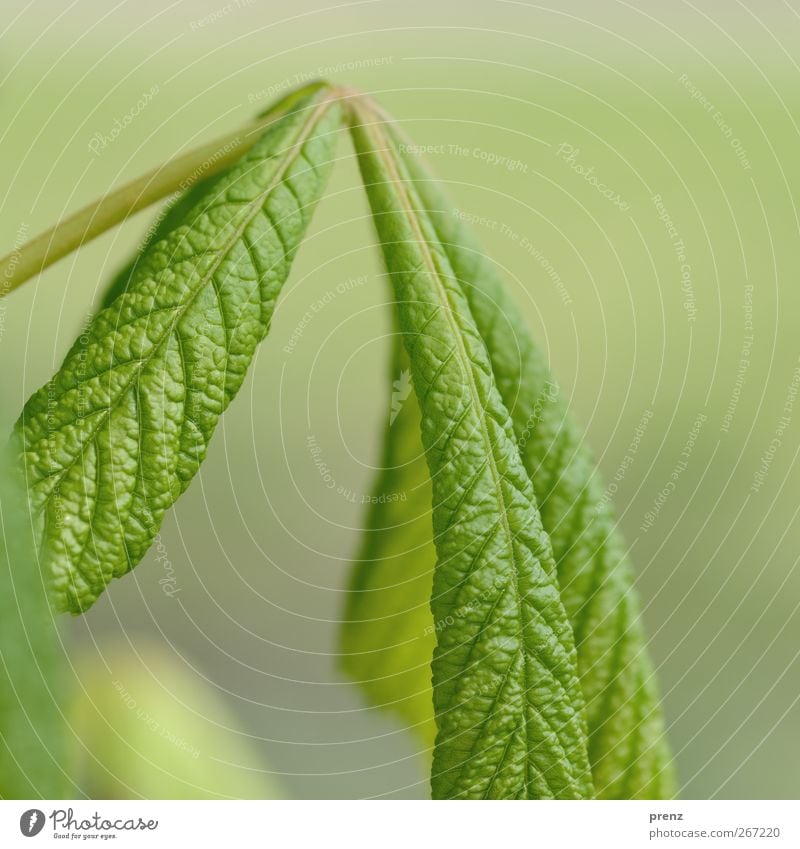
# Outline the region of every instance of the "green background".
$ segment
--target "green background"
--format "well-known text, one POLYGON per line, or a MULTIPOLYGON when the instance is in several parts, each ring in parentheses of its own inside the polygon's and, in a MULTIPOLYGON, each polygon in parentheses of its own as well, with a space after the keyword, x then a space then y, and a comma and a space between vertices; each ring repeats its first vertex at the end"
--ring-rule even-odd
MULTIPOLYGON (((0 252, 146 168, 243 123, 281 91, 320 74, 371 91, 419 144, 436 146, 427 161, 449 184, 455 210, 482 218, 475 228, 491 256, 506 269, 516 299, 548 356, 608 482, 619 476, 614 501, 631 550, 685 798, 797 797, 800 792, 798 483, 800 346, 798 285, 799 13, 778 2, 566 2, 554 8, 518 2, 364 2, 347 4, 140 0, 119 3, 6 0, 0 38, 0 252), (95 134, 107 135, 155 87, 151 101, 97 155, 88 147, 95 134), (677 481, 650 528, 644 518, 677 468, 677 481), (779 438, 760 487, 752 485, 777 431, 779 438), (625 461, 638 424, 652 413, 631 462, 625 461), (676 231, 661 221, 653 196, 660 195, 676 231), (576 165, 621 198, 611 203, 576 165), (518 163, 511 169, 481 159, 482 152, 518 163)), ((337 668, 336 637, 348 569, 366 513, 358 500, 369 488, 390 403, 388 292, 348 141, 342 134, 337 168, 245 386, 221 424, 203 471, 165 523, 161 540, 132 575, 114 584, 87 616, 64 623, 67 651, 77 662, 102 664, 112 644, 141 654, 154 686, 171 694, 167 661, 202 690, 170 720, 195 735, 185 743, 226 768, 204 770, 197 779, 209 794, 244 795, 240 782, 262 770, 272 792, 294 797, 426 796, 426 763, 417 743, 392 716, 373 710, 337 668), (313 435, 341 494, 328 488, 307 448, 313 435), (284 350, 307 310, 336 287, 291 349, 284 350), (205 738, 222 733, 219 752, 205 738)), ((153 216, 147 211, 57 265, 0 304, 0 408, 8 427, 27 397, 55 371, 110 276, 137 245, 153 216)), ((116 651, 114 679, 143 680, 116 651)), ((157 783, 129 781, 130 795, 149 795, 157 783)))

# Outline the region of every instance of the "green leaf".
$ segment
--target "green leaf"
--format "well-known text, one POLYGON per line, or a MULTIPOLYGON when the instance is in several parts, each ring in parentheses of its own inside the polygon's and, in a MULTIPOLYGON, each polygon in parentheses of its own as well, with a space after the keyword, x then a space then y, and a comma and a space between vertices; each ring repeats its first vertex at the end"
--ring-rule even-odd
POLYGON ((81 687, 69 704, 70 723, 74 738, 70 747, 70 765, 76 785, 91 799, 272 799, 284 796, 277 778, 259 758, 257 745, 220 695, 219 690, 191 660, 180 657, 174 647, 148 642, 137 635, 135 647, 125 640, 104 640, 101 648, 85 649, 73 660, 81 687))
POLYGON ((432 775, 432 795, 441 798, 585 798, 592 795, 583 708, 571 628, 560 599, 551 547, 536 506, 532 484, 522 463, 509 416, 495 385, 487 352, 445 252, 385 133, 370 112, 357 105, 352 131, 364 181, 399 307, 400 320, 422 414, 422 438, 433 484, 433 533, 437 556, 431 604, 438 638, 433 663, 434 705, 438 729, 432 775))
POLYGON ((44 580, 33 552, 30 515, 25 500, 23 480, 5 448, 0 453, 0 799, 62 798, 67 793, 63 766, 64 746, 67 729, 60 710, 66 694, 62 671, 64 660, 53 616, 48 603, 44 580))
MULTIPOLYGON (((214 169, 214 161, 208 160, 185 186, 178 186, 182 191, 166 204, 146 235, 137 254, 118 271, 106 288, 101 300, 101 309, 109 307, 127 288, 139 263, 153 244, 165 238, 182 224, 193 223, 190 216, 202 214, 207 206, 220 200, 216 187, 223 188, 228 172, 224 170, 202 177, 207 169, 214 169)), ((317 81, 292 91, 271 105, 256 117, 263 118, 273 115, 276 119, 299 104, 304 98, 327 89, 325 82, 317 81)))
POLYGON ((28 483, 38 519, 39 542, 49 570, 55 607, 77 613, 89 608, 113 577, 120 577, 136 565, 152 543, 166 511, 189 484, 203 459, 218 419, 240 387, 258 342, 266 335, 277 298, 326 179, 340 122, 340 108, 331 92, 320 91, 300 100, 291 112, 273 123, 256 144, 187 215, 186 222, 146 250, 125 292, 97 316, 75 344, 55 377, 29 400, 18 425, 23 437, 28 483))
MULTIPOLYGON (((403 156, 396 131, 390 127, 393 145, 404 164, 469 301, 476 325, 488 348, 498 389, 511 414, 522 458, 534 484, 544 527, 550 536, 557 564, 561 595, 575 633, 581 682, 587 705, 590 756, 597 795, 602 798, 672 798, 677 790, 656 684, 639 618, 631 568, 609 503, 591 457, 580 434, 565 412, 555 381, 498 274, 438 186, 412 155, 403 156)), ((375 596, 375 610, 362 610, 364 620, 382 610, 388 599, 375 596)), ((387 588, 399 582, 400 571, 383 576, 387 588)), ((418 657, 403 657, 404 664, 422 663, 424 648, 418 657)), ((404 603, 413 608, 415 600, 406 596, 404 603)), ((393 697, 400 703, 405 695, 399 691, 393 697)), ((394 665, 390 651, 383 662, 394 665)), ((414 723, 424 724, 424 716, 417 716, 414 723)), ((384 547, 394 544, 386 538, 384 547)))
POLYGON ((359 684, 375 705, 397 713, 421 738, 427 747, 433 747, 435 734, 430 667, 435 642, 430 605, 435 555, 431 531, 431 482, 420 439, 420 413, 411 382, 408 361, 398 337, 393 353, 391 410, 388 416, 383 459, 372 490, 362 546, 353 570, 341 631, 340 646, 344 671, 359 684))

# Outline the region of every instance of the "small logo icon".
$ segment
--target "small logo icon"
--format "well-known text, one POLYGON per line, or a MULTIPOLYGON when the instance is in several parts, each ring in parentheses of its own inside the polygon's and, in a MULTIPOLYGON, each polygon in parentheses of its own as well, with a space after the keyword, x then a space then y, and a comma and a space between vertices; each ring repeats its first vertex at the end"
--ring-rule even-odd
POLYGON ((31 809, 24 812, 20 819, 20 829, 22 834, 28 837, 32 837, 38 835, 44 827, 45 821, 45 816, 42 810, 36 809, 31 809))

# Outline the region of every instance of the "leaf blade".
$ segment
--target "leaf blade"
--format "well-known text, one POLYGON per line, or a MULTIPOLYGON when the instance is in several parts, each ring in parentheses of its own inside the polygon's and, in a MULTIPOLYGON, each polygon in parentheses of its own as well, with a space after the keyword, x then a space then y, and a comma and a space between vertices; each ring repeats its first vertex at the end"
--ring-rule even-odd
POLYGON ((412 389, 403 400, 408 361, 399 339, 394 343, 391 376, 396 379, 380 471, 375 475, 362 545, 353 566, 340 633, 341 664, 344 671, 361 687, 374 705, 396 713, 420 738, 428 749, 433 747, 435 737, 430 666, 435 643, 430 606, 435 555, 431 531, 431 483, 420 440, 420 410, 412 389))
POLYGON ((439 630, 433 664, 434 698, 438 730, 432 778, 433 794, 438 797, 482 797, 583 798, 592 794, 585 743, 581 695, 577 677, 571 630, 559 598, 549 541, 542 528, 530 481, 521 463, 508 414, 497 392, 485 349, 447 257, 379 126, 369 114, 359 114, 350 127, 386 263, 393 280, 422 415, 422 436, 433 482, 433 530, 437 553, 432 608, 435 620, 455 623, 439 630), (457 422, 458 433, 446 433, 445 421, 457 422))
POLYGON ((511 409, 515 432, 538 497, 544 525, 550 535, 557 563, 561 596, 574 629, 589 729, 589 752, 599 798, 671 798, 677 791, 655 677, 639 615, 631 564, 595 465, 581 435, 564 408, 557 385, 497 272, 428 178, 417 165, 416 184, 428 207, 437 210, 431 217, 464 284, 477 325, 488 346, 500 392, 511 409))
POLYGON ((30 517, 26 504, 22 478, 11 454, 4 446, 0 452, 0 797, 5 799, 62 798, 69 794, 63 758, 68 729, 61 711, 66 685, 63 669, 66 661, 60 648, 58 635, 37 559, 33 552, 30 517))
POLYGON ((639 617, 631 567, 609 503, 580 432, 568 416, 544 356, 536 346, 500 276, 440 188, 414 156, 402 153, 400 134, 390 122, 387 129, 467 297, 477 327, 487 345, 499 391, 511 415, 523 462, 534 484, 543 523, 552 541, 563 602, 575 631, 581 684, 587 704, 589 751, 597 794, 602 798, 672 798, 677 790, 655 679, 639 617))
POLYGON ((57 375, 28 402, 17 427, 23 438, 28 482, 35 510, 39 511, 42 548, 49 562, 56 608, 78 613, 90 607, 112 578, 129 572, 150 546, 166 511, 187 487, 203 459, 217 421, 240 387, 256 346, 267 333, 275 302, 328 174, 340 109, 330 92, 320 91, 301 101, 294 110, 273 123, 256 145, 223 178, 213 181, 214 202, 197 206, 184 223, 150 246, 136 268, 126 291, 96 317, 73 347, 57 375))

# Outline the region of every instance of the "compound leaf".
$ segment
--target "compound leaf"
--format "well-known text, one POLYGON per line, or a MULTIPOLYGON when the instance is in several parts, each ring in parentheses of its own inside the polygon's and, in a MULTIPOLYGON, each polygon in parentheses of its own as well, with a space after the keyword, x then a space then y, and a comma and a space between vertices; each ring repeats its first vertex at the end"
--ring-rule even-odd
MULTIPOLYGON (((393 125, 386 126, 396 155, 401 157, 430 220, 467 297, 477 327, 488 348, 498 389, 511 415, 523 462, 534 484, 544 527, 550 536, 557 565, 562 599, 574 629, 583 692, 587 703, 589 751, 597 795, 602 798, 671 798, 677 790, 655 680, 639 618, 630 564, 596 468, 577 428, 566 414, 557 385, 498 274, 435 181, 409 152, 393 125)), ((363 610, 364 623, 391 603, 390 587, 397 586, 403 572, 384 573, 384 591, 373 597, 374 610, 363 610)), ((422 662, 429 649, 419 642, 417 657, 406 652, 401 661, 410 667, 422 662)), ((390 667, 397 663, 390 650, 384 648, 384 663, 390 667)), ((396 687, 392 698, 401 705, 406 694, 396 687)), ((404 604, 413 609, 420 602, 406 594, 404 604)), ((394 567, 406 571, 413 566, 408 558, 394 567)), ((369 624, 349 624, 351 630, 368 631, 369 624)), ((424 727, 424 715, 414 716, 415 726, 424 727)), ((354 571, 365 572, 368 564, 357 563, 354 571)), ((385 549, 395 544, 389 538, 382 540, 385 549)), ((424 708, 425 700, 418 698, 416 703, 424 708)), ((405 449, 413 455, 413 444, 405 449)))
POLYGON ((495 384, 488 355, 444 249, 385 133, 370 112, 356 105, 352 133, 385 260, 392 279, 422 418, 421 431, 433 486, 433 533, 437 556, 431 605, 438 637, 433 662, 434 703, 437 729, 432 776, 432 795, 441 798, 587 798, 593 793, 586 749, 585 721, 571 628, 560 598, 550 542, 542 526, 530 479, 522 463, 510 418, 495 384))
POLYGON ((343 668, 375 705, 397 713, 421 738, 427 747, 433 747, 435 734, 430 667, 435 642, 430 605, 435 555, 431 532, 431 482, 420 439, 420 412, 411 383, 407 357, 397 336, 392 362, 392 402, 385 436, 383 460, 371 494, 362 547, 353 568, 340 639, 343 668))
POLYGON ((545 529, 550 536, 557 565, 562 599, 573 627, 589 731, 589 751, 597 795, 601 798, 671 798, 677 792, 656 682, 640 621, 630 562, 593 459, 579 431, 565 411, 557 384, 497 271, 417 160, 404 159, 468 298, 475 321, 489 351, 498 388, 511 413, 524 463, 533 481, 545 529))

